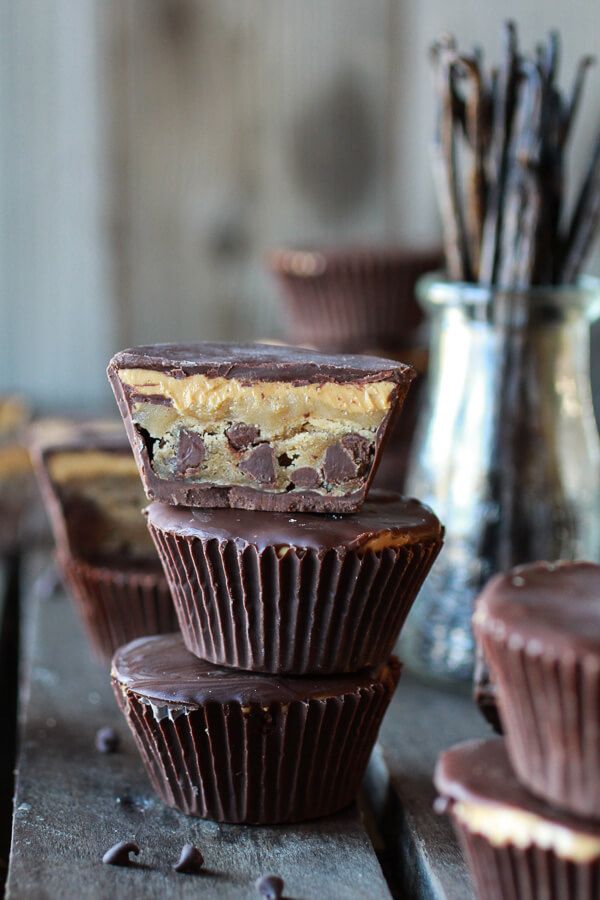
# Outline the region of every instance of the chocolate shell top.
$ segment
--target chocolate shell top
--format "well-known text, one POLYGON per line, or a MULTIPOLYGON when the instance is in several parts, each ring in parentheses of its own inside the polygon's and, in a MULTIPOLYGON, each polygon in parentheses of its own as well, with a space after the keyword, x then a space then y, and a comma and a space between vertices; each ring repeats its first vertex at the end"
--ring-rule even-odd
POLYGON ((361 508, 352 515, 298 513, 260 512, 236 509, 210 509, 174 507, 161 502, 153 502, 146 509, 148 520, 157 529, 184 537, 205 540, 233 541, 240 547, 251 545, 263 550, 269 547, 288 546, 321 550, 340 548, 357 549, 379 535, 390 533, 406 544, 443 539, 443 529, 438 519, 429 508, 415 499, 403 498, 396 493, 373 490, 361 508))
POLYGON ((129 368, 139 368, 165 372, 175 377, 203 374, 209 377, 233 378, 250 383, 263 380, 302 383, 329 381, 337 382, 387 380, 406 383, 412 381, 416 373, 412 367, 395 361, 374 357, 342 354, 328 355, 303 348, 255 343, 217 343, 200 342, 187 344, 156 344, 127 349, 117 353, 109 363, 109 370, 129 368))
POLYGON ((288 704, 293 701, 335 697, 382 684, 392 693, 398 681, 401 666, 395 656, 377 670, 341 676, 299 677, 260 674, 215 666, 192 655, 185 647, 180 633, 139 638, 117 650, 113 658, 112 677, 133 692, 150 700, 175 706, 198 706, 209 702, 269 705, 273 703, 288 704))
POLYGON ((510 807, 520 811, 533 814, 578 832, 600 836, 600 823, 574 817, 560 811, 529 793, 518 781, 510 764, 504 739, 494 738, 487 740, 474 740, 459 744, 442 753, 438 760, 434 777, 435 785, 441 796, 451 801, 489 805, 491 807, 510 807))
POLYGON ((590 562, 563 562, 541 562, 520 566, 506 573, 494 577, 486 586, 477 600, 474 624, 477 631, 510 638, 525 644, 535 641, 541 649, 561 654, 567 652, 600 655, 600 566, 590 562))

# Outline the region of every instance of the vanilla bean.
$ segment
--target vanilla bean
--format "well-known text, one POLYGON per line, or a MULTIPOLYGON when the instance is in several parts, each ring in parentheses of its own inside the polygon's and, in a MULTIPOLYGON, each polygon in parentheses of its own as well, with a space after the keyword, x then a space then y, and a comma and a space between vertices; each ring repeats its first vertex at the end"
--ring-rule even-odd
POLYGON ((504 25, 504 54, 502 64, 498 71, 494 92, 488 173, 488 183, 487 206, 484 224, 479 269, 479 279, 482 283, 491 284, 496 280, 503 222, 508 160, 513 115, 516 96, 518 48, 515 24, 509 21, 504 25))
POLYGON ((470 272, 464 222, 460 199, 456 158, 454 107, 454 65, 452 59, 453 43, 439 43, 435 49, 437 64, 436 78, 438 87, 438 121, 433 149, 434 163, 434 173, 437 185, 442 219, 446 262, 449 277, 454 280, 469 280, 470 272))
POLYGON ((485 71, 482 53, 477 48, 470 54, 458 54, 454 38, 446 35, 435 47, 438 112, 435 146, 435 170, 444 229, 444 241, 449 277, 508 288, 573 281, 580 271, 600 224, 600 135, 565 236, 560 227, 563 216, 566 150, 580 103, 587 71, 593 60, 588 55, 579 62, 570 94, 564 96, 557 84, 561 53, 560 35, 554 30, 528 55, 519 54, 516 27, 511 21, 504 24, 502 61, 498 69, 485 71))
POLYGON ((463 74, 470 83, 465 106, 465 131, 470 151, 466 192, 466 228, 472 277, 477 281, 478 273, 485 208, 486 187, 484 165, 485 136, 484 131, 485 102, 484 87, 479 62, 475 57, 458 56, 456 62, 459 74, 463 74))
POLYGON ((582 58, 578 65, 569 101, 564 112, 561 133, 561 142, 564 146, 570 136, 570 132, 579 106, 587 73, 590 67, 596 63, 595 57, 589 55, 582 58))
POLYGON ((580 273, 585 259, 600 227, 600 133, 599 131, 587 174, 582 184, 569 230, 565 248, 564 259, 561 275, 562 281, 567 284, 572 283, 576 280, 580 273))

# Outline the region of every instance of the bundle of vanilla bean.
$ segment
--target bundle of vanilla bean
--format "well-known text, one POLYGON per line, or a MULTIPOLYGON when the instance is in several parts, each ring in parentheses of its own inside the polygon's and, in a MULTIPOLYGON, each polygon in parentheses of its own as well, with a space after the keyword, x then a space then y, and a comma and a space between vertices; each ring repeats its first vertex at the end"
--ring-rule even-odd
POLYGON ((591 56, 580 59, 571 93, 565 96, 556 85, 560 47, 558 34, 553 32, 529 57, 519 51, 515 25, 511 21, 504 25, 502 61, 496 69, 485 71, 481 52, 460 53, 452 36, 443 36, 433 47, 439 105, 434 149, 434 164, 443 222, 447 275, 453 280, 469 281, 509 288, 526 288, 532 285, 573 283, 577 278, 600 225, 600 132, 596 140, 589 168, 579 188, 574 208, 568 215, 565 206, 565 157, 591 56))

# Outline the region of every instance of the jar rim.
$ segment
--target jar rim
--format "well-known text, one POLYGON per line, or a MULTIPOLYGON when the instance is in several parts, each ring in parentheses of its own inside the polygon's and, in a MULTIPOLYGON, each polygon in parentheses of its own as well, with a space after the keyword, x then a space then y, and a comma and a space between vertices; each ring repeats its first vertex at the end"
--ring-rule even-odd
POLYGON ((475 306, 484 306, 490 304, 495 298, 518 299, 526 300, 534 305, 552 303, 566 307, 574 307, 593 310, 593 316, 600 315, 600 278, 589 275, 581 275, 576 284, 568 285, 537 285, 527 288, 512 289, 467 282, 452 281, 446 278, 442 272, 434 272, 423 276, 417 281, 416 292, 419 299, 426 306, 438 306, 464 304, 475 306))

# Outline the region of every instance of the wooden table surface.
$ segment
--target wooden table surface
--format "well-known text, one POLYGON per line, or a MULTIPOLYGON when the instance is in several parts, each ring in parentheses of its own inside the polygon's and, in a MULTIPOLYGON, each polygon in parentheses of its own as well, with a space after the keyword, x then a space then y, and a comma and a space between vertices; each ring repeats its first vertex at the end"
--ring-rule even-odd
POLYGON ((446 820, 433 815, 431 773, 439 750, 461 738, 487 733, 469 699, 439 692, 404 676, 387 716, 366 778, 364 794, 369 805, 364 818, 355 806, 338 815, 303 825, 267 827, 222 825, 189 818, 163 805, 153 794, 108 683, 107 672, 92 659, 68 599, 62 591, 48 598, 36 586, 49 558, 39 554, 27 561, 23 607, 21 721, 12 845, 6 895, 11 900, 109 900, 134 897, 167 900, 199 896, 219 898, 255 898, 255 878, 270 872, 285 878, 287 898, 432 898, 466 900, 472 896, 462 857, 446 820), (134 840, 142 847, 137 867, 115 868, 100 863, 104 850, 123 839, 134 840), (206 870, 201 876, 184 876, 171 871, 184 842, 199 846, 206 860, 206 870), (95 732, 103 725, 114 726, 123 740, 120 753, 101 755, 94 747, 95 732), (387 884, 371 839, 386 864, 387 884))

